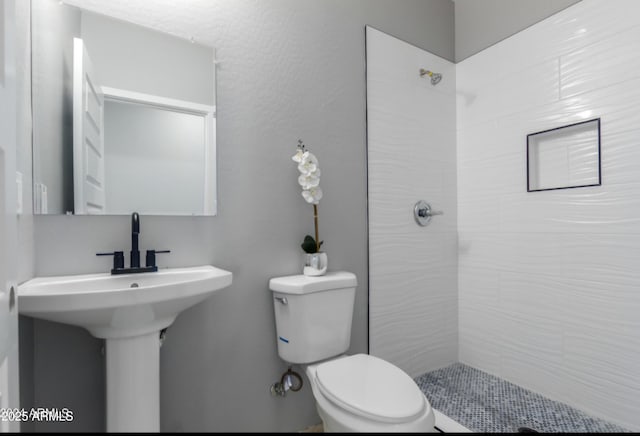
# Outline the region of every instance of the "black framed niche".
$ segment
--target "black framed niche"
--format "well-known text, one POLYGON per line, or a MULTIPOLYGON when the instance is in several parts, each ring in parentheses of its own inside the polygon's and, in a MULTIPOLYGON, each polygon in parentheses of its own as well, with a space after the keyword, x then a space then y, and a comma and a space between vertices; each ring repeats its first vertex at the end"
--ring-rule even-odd
POLYGON ((527 192, 587 187, 601 185, 601 149, 600 118, 594 119, 534 133, 527 135, 527 192))

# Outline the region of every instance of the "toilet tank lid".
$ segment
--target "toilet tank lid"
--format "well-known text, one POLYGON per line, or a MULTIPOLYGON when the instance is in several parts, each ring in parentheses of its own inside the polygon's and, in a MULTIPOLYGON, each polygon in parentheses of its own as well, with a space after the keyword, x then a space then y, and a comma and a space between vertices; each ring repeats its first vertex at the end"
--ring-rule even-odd
POLYGON ((270 290, 288 294, 305 294, 323 291, 355 287, 357 284, 357 279, 354 273, 341 271, 329 272, 322 276, 314 276, 296 275, 272 278, 268 281, 270 290))

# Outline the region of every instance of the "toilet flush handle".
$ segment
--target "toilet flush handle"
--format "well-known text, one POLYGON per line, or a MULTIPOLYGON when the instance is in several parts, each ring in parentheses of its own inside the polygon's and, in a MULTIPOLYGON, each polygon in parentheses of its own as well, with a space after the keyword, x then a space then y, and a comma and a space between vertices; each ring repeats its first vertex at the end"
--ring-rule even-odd
POLYGON ((288 302, 286 297, 281 297, 275 296, 274 299, 284 305, 288 305, 288 302))

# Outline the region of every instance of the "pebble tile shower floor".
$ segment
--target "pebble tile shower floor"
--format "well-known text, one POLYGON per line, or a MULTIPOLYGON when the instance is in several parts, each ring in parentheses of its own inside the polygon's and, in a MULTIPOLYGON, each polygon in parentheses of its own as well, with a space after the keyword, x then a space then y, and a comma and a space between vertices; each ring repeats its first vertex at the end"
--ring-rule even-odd
POLYGON ((628 430, 600 419, 592 417, 567 405, 557 402, 471 367, 457 363, 442 369, 424 374, 414 379, 425 394, 434 408, 475 432, 518 432, 519 428, 525 427, 541 432, 624 432, 628 430))

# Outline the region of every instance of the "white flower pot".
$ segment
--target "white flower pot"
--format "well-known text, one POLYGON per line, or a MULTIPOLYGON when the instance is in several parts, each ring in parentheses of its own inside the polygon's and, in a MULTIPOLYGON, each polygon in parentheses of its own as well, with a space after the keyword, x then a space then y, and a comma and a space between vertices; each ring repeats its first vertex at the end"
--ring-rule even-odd
POLYGON ((303 274, 307 276, 320 276, 325 274, 327 270, 328 260, 326 252, 319 252, 317 253, 305 253, 305 265, 303 269, 303 274))

